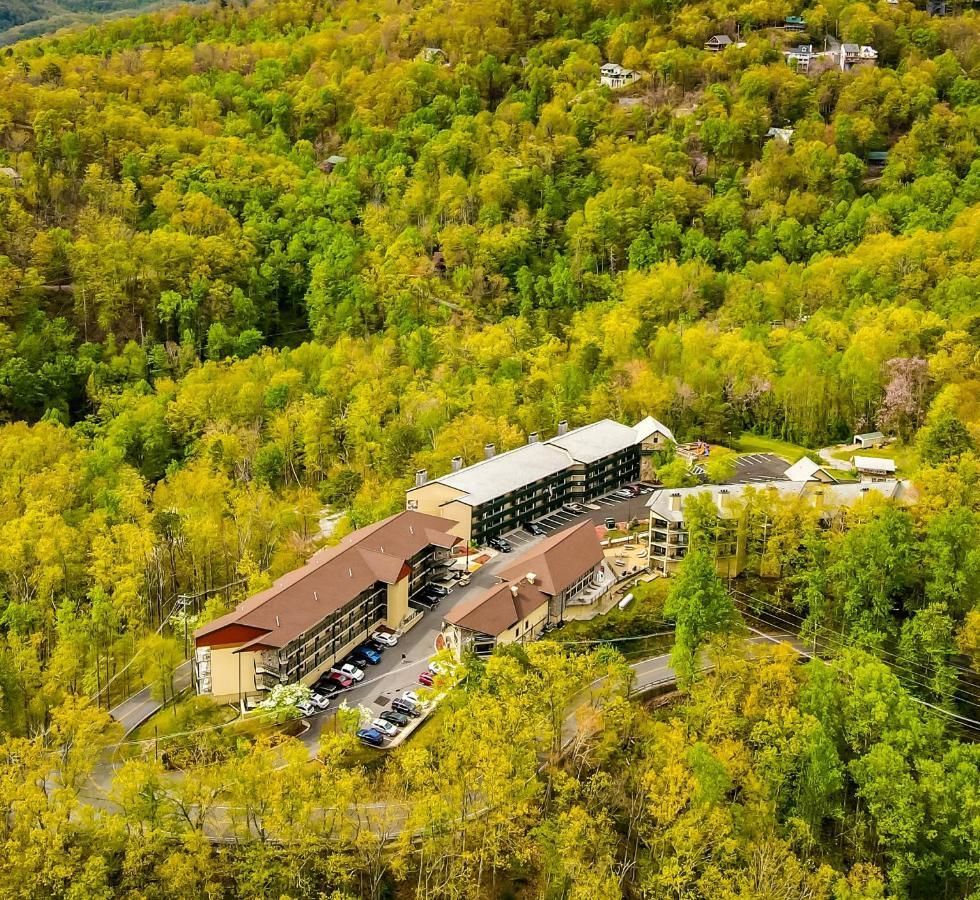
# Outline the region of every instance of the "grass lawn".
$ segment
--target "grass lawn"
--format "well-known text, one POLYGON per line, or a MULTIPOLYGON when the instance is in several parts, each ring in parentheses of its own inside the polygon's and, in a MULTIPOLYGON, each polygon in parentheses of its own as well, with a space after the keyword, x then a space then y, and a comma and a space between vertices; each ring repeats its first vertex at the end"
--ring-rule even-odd
POLYGON ((741 453, 771 453, 780 456, 793 463, 811 452, 807 448, 774 438, 761 436, 748 432, 743 432, 739 438, 734 441, 734 449, 741 453))

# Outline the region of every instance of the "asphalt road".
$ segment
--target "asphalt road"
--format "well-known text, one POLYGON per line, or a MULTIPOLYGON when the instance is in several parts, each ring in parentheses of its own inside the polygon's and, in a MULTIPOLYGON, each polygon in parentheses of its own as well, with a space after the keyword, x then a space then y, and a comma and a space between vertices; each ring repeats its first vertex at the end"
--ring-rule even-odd
MULTIPOLYGON (((161 708, 161 703, 151 696, 151 689, 147 687, 129 697, 110 710, 110 715, 123 726, 124 734, 127 735, 153 714, 161 708)), ((179 692, 189 686, 191 681, 191 663, 188 659, 175 670, 174 683, 175 692, 179 692)))

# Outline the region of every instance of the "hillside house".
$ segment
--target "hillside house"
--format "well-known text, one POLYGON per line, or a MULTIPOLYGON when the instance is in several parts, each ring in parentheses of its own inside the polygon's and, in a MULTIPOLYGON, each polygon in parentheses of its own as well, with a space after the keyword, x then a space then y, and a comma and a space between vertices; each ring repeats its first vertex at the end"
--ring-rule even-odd
POLYGON ((875 65, 878 57, 877 51, 872 46, 850 43, 841 43, 839 53, 839 64, 842 71, 848 71, 858 65, 875 65))
POLYGON ((879 431, 854 435, 852 443, 857 447, 868 449, 883 446, 886 439, 884 434, 879 431))
POLYGON ((716 34, 709 38, 704 45, 705 49, 712 52, 720 52, 726 49, 733 44, 732 39, 726 35, 722 34, 716 34))
POLYGON ((784 31, 797 32, 805 31, 806 26, 806 22, 801 16, 786 16, 783 27, 784 31))
POLYGON ((615 89, 621 88, 634 83, 639 80, 639 73, 615 63, 605 63, 600 70, 600 84, 615 89))
POLYGON ((786 128, 770 127, 764 135, 764 140, 770 140, 775 139, 785 144, 789 144, 794 133, 794 129, 786 128))

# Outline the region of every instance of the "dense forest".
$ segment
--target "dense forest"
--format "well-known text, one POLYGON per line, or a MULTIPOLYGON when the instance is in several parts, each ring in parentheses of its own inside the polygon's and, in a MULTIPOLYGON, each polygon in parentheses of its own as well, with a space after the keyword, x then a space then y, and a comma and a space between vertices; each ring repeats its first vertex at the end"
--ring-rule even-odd
MULTIPOLYGON (((971 8, 934 16, 908 1, 538 0, 511 5, 472 0, 259 0, 184 7, 17 43, 0 51, 0 766, 0 884, 7 896, 424 896, 970 897, 980 891, 976 735, 980 626, 980 19, 971 8), (350 734, 327 738, 316 774, 285 745, 195 747, 194 797, 166 794, 161 760, 126 763, 114 785, 124 813, 96 813, 80 799, 103 746, 116 740, 102 709, 180 660, 180 633, 300 563, 316 544, 324 510, 346 513, 338 534, 401 508, 412 471, 521 444, 527 433, 608 416, 632 422, 653 413, 683 438, 729 443, 746 431, 814 450, 876 427, 894 436, 918 500, 908 509, 867 501, 827 532, 802 505, 752 498, 738 527, 774 523, 745 576, 760 619, 797 631, 840 658, 797 666, 781 653, 746 656, 734 610, 712 636, 678 593, 660 611, 677 624, 677 660, 692 677, 666 711, 613 696, 581 726, 572 756, 553 753, 554 710, 599 673, 623 681, 617 652, 562 653, 549 644, 475 664, 422 748, 394 755, 383 769, 345 764, 350 734), (445 825, 413 844, 406 829, 359 829, 309 813, 362 795, 368 786, 445 825), (878 65, 797 71, 782 51, 830 37, 876 48, 878 65), (203 825, 222 803, 250 811, 233 847, 210 847, 203 825), (598 82, 606 60, 641 71, 640 81, 616 92, 598 82), (694 678, 694 662, 710 637, 716 672, 694 678), (458 815, 485 794, 501 798, 489 816, 458 815), (719 54, 702 47, 717 32, 740 40, 719 54), (59 752, 63 784, 50 787, 50 753, 59 752), (788 14, 805 18, 804 33, 781 28, 788 14)), ((728 602, 694 555, 677 583, 704 604, 728 602)))

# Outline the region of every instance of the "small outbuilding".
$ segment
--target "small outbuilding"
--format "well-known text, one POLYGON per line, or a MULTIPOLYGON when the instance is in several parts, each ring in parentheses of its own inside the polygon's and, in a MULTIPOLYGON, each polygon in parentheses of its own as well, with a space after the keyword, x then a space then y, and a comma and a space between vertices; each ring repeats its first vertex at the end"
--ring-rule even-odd
POLYGON ((716 34, 709 38, 704 45, 705 49, 712 52, 720 52, 726 49, 733 44, 732 39, 724 34, 716 34))

